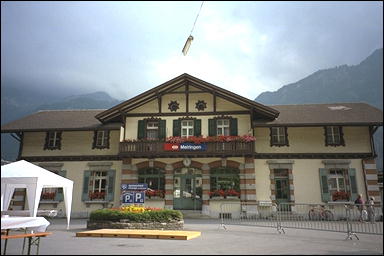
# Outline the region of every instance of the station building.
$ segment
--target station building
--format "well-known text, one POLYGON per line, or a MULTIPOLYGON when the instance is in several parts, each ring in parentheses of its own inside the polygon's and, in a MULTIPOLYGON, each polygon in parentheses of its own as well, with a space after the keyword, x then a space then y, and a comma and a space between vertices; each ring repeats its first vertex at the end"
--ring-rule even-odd
MULTIPOLYGON (((354 201, 360 192, 365 197, 374 196, 377 202, 381 202, 375 160, 376 155, 373 134, 383 123, 383 111, 364 103, 305 104, 299 105, 264 105, 187 74, 183 74, 175 78, 138 95, 109 109, 91 110, 63 110, 41 111, 1 126, 1 133, 10 133, 20 141, 19 160, 24 159, 45 168, 74 181, 72 217, 86 217, 93 210, 105 207, 119 207, 122 202, 122 186, 129 184, 146 183, 150 189, 146 194, 145 205, 169 209, 192 210, 214 217, 219 216, 221 202, 251 202, 257 204, 290 202, 295 203, 313 203, 354 201)), ((65 209, 61 189, 44 189, 39 209, 65 209)), ((24 192, 20 191, 15 194, 11 207, 21 209, 26 205, 24 192)))

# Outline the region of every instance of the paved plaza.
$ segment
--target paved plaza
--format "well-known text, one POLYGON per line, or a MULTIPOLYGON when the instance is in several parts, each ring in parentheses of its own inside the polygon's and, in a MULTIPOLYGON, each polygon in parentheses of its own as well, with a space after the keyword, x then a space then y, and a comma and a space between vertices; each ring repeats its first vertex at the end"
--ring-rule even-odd
MULTIPOLYGON (((76 232, 86 231, 86 219, 73 219, 69 230, 66 229, 66 219, 48 219, 51 223, 47 231, 53 232, 53 235, 42 239, 40 247, 40 254, 63 255, 98 255, 102 254, 143 255, 153 254, 182 255, 192 254, 199 255, 220 255, 225 254, 230 255, 249 254, 337 254, 344 255, 383 254, 383 235, 375 235, 358 234, 359 239, 345 240, 346 233, 292 229, 285 229, 286 234, 279 234, 275 228, 241 226, 237 225, 226 225, 227 230, 220 228, 220 221, 216 219, 185 219, 184 230, 201 231, 201 236, 190 240, 177 240, 122 238, 76 237, 76 232)), ((7 254, 21 254, 22 239, 13 239, 8 242, 7 254)), ((31 254, 35 253, 34 247, 31 254)), ((4 244, 2 240, 2 250, 4 244)))

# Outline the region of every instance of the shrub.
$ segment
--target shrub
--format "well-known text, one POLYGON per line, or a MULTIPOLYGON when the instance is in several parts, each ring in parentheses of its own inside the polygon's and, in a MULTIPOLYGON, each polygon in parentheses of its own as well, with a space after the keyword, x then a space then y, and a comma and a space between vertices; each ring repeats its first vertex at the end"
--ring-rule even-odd
POLYGON ((181 211, 164 209, 162 210, 149 210, 140 212, 136 211, 137 212, 126 211, 119 209, 101 209, 90 212, 90 221, 100 220, 119 221, 123 219, 129 220, 131 222, 169 222, 175 220, 182 220, 183 218, 181 211))

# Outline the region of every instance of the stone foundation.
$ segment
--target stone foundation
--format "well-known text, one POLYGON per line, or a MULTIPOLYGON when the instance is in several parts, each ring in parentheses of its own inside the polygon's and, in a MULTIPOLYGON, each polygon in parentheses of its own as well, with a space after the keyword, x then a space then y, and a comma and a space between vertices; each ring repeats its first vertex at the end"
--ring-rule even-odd
POLYGON ((138 229, 161 230, 183 230, 183 226, 184 222, 183 220, 179 221, 163 222, 165 223, 157 222, 146 222, 148 223, 129 222, 129 220, 120 220, 119 222, 115 221, 92 221, 88 220, 87 223, 87 229, 138 229))

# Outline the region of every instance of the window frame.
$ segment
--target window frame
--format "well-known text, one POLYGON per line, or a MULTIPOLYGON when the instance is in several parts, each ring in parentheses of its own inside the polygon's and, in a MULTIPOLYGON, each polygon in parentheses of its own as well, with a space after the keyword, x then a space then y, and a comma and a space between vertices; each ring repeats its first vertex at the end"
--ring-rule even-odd
POLYGON ((325 146, 335 146, 333 147, 340 146, 345 146, 344 136, 342 126, 334 126, 330 125, 332 126, 324 126, 324 132, 325 142, 325 146), (339 141, 335 141, 335 134, 338 135, 339 139, 339 141), (338 133, 334 133, 335 129, 339 130, 338 131, 338 133), (329 132, 328 128, 331 128, 331 134, 329 132), (328 138, 333 138, 332 139, 332 141, 328 140, 328 138), (331 135, 331 137, 329 136, 331 135))
POLYGON ((45 150, 60 150, 61 148, 61 144, 62 132, 60 131, 47 131, 46 134, 44 149, 45 150), (51 146, 51 141, 53 141, 53 143, 51 146), (53 133, 53 139, 52 136, 51 136, 53 133))
POLYGON ((138 182, 141 183, 146 183, 150 189, 156 190, 160 190, 164 192, 165 192, 165 170, 160 168, 154 167, 145 167, 147 168, 142 168, 138 170, 138 182), (155 189, 154 185, 149 183, 147 179, 153 179, 151 180, 157 179, 157 186, 155 189), (154 170, 158 171, 156 172, 158 173, 153 173, 154 170), (148 173, 151 169, 152 173, 148 173))
MULTIPOLYGON (((210 174, 210 191, 212 192, 214 191, 223 189, 224 190, 233 189, 239 192, 240 192, 240 170, 236 168, 224 167, 219 167, 211 169, 210 174), (229 187, 222 187, 222 186, 218 184, 220 183, 219 179, 223 179, 225 180, 227 178, 232 179, 232 184, 229 185, 229 187)), ((223 182, 223 180, 220 181, 223 182)))
POLYGON ((110 130, 95 130, 94 132, 94 136, 92 149, 102 149, 109 148, 110 142, 110 130), (101 140, 102 144, 98 144, 100 140, 100 136, 99 135, 101 131, 102 133, 101 140))
POLYGON ((273 126, 275 127, 270 127, 270 147, 275 146, 279 147, 284 146, 289 146, 288 135, 288 131, 287 133, 288 127, 284 126, 273 126), (274 136, 278 136, 275 138, 278 138, 278 141, 276 142, 273 140, 274 136), (273 134, 274 129, 277 129, 277 135, 275 134, 273 134), (281 136, 282 137, 284 138, 284 141, 280 141, 281 136), (283 129, 283 131, 280 131, 280 129, 283 129))
POLYGON ((186 138, 193 136, 194 136, 195 132, 195 130, 194 119, 182 119, 181 121, 180 119, 181 133, 181 137, 186 138), (183 129, 186 129, 186 135, 183 135, 183 129), (184 122, 187 122, 187 125, 183 125, 184 122), (190 127, 189 123, 193 124, 190 127))

